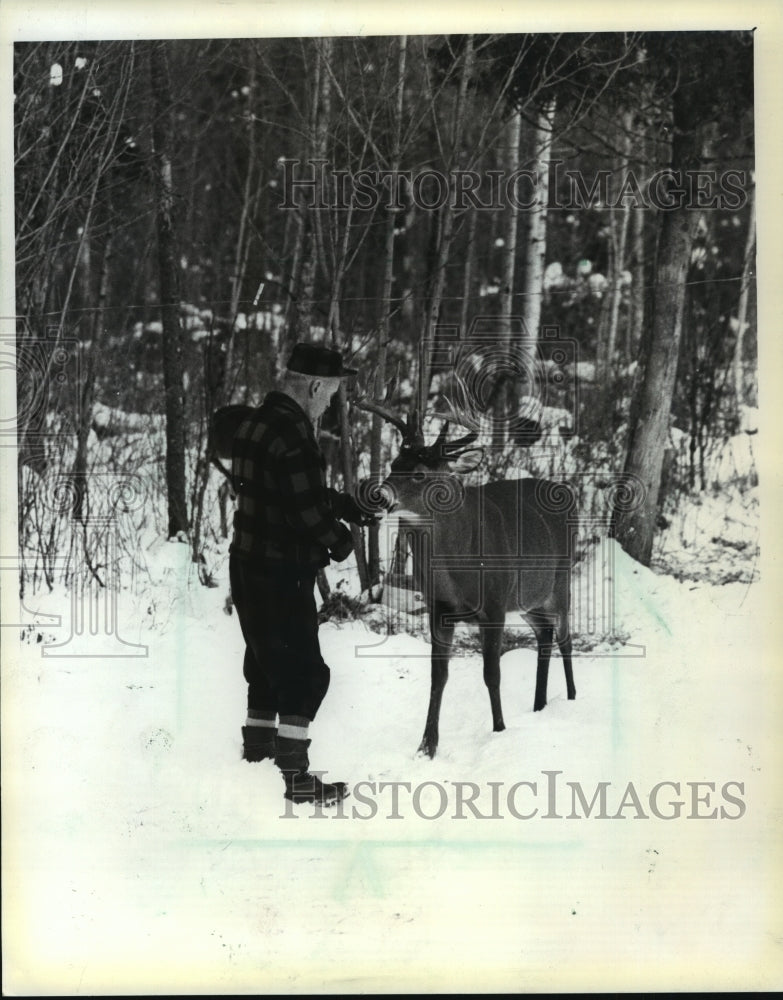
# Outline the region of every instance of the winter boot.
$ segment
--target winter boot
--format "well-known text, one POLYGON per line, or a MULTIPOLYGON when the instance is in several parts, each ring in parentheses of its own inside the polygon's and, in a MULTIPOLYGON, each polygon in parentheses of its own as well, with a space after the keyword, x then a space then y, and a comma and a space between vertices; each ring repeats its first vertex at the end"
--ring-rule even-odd
POLYGON ((257 762, 275 758, 277 742, 277 731, 275 727, 269 726, 250 726, 242 726, 243 747, 242 759, 249 762, 257 762))
POLYGON ((296 739, 279 736, 277 740, 277 751, 275 757, 275 763, 282 773, 285 783, 285 798, 295 803, 313 803, 323 805, 334 805, 348 794, 347 785, 343 782, 330 783, 321 781, 318 776, 309 772, 309 764, 308 749, 311 742, 309 739, 296 739))

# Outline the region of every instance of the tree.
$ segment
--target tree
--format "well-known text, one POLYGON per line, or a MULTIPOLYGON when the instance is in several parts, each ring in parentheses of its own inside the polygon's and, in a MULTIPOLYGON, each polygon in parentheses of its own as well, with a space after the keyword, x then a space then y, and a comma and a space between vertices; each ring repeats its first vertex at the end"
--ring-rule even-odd
MULTIPOLYGON (((608 34, 445 36, 418 38, 199 40, 159 43, 147 67, 131 42, 42 43, 15 47, 17 300, 25 336, 56 344, 57 337, 80 342, 82 414, 57 441, 66 470, 89 475, 97 458, 88 438, 92 400, 138 413, 168 412, 166 531, 185 531, 192 516, 194 547, 210 539, 208 475, 191 485, 193 511, 186 511, 181 488, 187 465, 203 448, 203 413, 223 401, 257 403, 269 386, 277 357, 295 336, 329 339, 376 379, 378 396, 395 368, 401 402, 423 409, 430 402, 431 376, 447 373, 446 353, 434 354, 433 371, 416 371, 417 342, 434 341, 446 327, 470 330, 474 320, 491 315, 517 339, 523 317, 532 340, 542 324, 558 324, 590 360, 600 350, 601 387, 612 404, 613 434, 604 434, 606 408, 591 406, 602 419, 578 424, 586 463, 594 441, 603 447, 602 471, 613 471, 626 442, 618 432, 629 405, 615 364, 641 356, 652 379, 661 350, 680 356, 670 399, 667 379, 652 382, 647 397, 670 407, 659 428, 676 418, 708 440, 736 392, 736 362, 753 351, 752 227, 738 229, 739 218, 710 217, 695 246, 708 239, 714 265, 696 276, 674 222, 678 214, 612 203, 624 174, 634 170, 642 190, 657 169, 687 161, 681 131, 698 131, 695 165, 742 164, 742 127, 751 130, 749 74, 736 71, 743 35, 644 35, 608 34), (576 172, 587 180, 603 167, 616 174, 586 211, 556 204, 576 172), (517 206, 490 181, 519 167, 537 171, 535 212, 517 206), (281 199, 282 159, 300 159, 297 178, 320 177, 307 160, 325 159, 328 188, 322 193, 301 185, 281 199), (671 339, 678 309, 661 286, 699 278, 686 299, 679 344, 671 339), (671 143, 672 95, 679 87, 690 115, 671 143), (403 177, 399 187, 371 179, 359 197, 356 179, 380 171, 403 177), (475 199, 456 183, 455 170, 481 181, 475 199), (730 80, 736 97, 727 101, 708 59, 730 80), (553 189, 544 226, 546 159, 564 166, 548 170, 553 189), (198 525, 203 489, 205 524, 198 525)), ((348 418, 342 399, 341 450, 331 468, 350 487, 369 453, 372 476, 385 466, 381 435, 348 418)), ((147 457, 107 446, 98 459, 111 471, 125 471, 147 457)), ((380 554, 370 534, 371 579, 380 577, 380 554)), ((637 450, 651 430, 649 413, 632 439, 637 450)), ((564 390, 551 382, 553 405, 568 405, 564 390)), ((529 202, 530 187, 523 177, 515 192, 529 202)), ((647 405, 637 393, 630 424, 647 405)))
POLYGON ((660 93, 670 95, 671 131, 670 183, 666 192, 675 207, 662 212, 657 252, 653 308, 647 332, 643 371, 632 410, 625 474, 634 479, 639 491, 634 503, 618 504, 613 515, 612 532, 627 552, 644 565, 650 564, 656 522, 663 456, 666 443, 681 340, 683 311, 692 245, 701 214, 679 189, 685 179, 711 163, 716 143, 735 130, 752 101, 752 51, 750 37, 728 33, 683 33, 661 39, 651 36, 646 40, 648 67, 654 73, 660 93))
POLYGON ((743 357, 744 337, 748 308, 748 302, 751 280, 751 276, 755 271, 756 207, 755 185, 750 190, 750 211, 743 262, 741 285, 737 314, 737 332, 733 365, 735 404, 737 409, 737 418, 740 419, 740 411, 744 401, 744 380, 743 357))
POLYGON ((599 337, 599 349, 597 355, 597 371, 605 389, 610 392, 613 379, 615 354, 617 344, 623 271, 625 267, 629 227, 632 205, 630 197, 623 199, 619 192, 627 176, 630 163, 632 135, 632 112, 626 108, 622 115, 620 129, 620 139, 621 153, 616 172, 619 178, 613 186, 622 203, 619 207, 619 222, 617 218, 617 211, 611 211, 609 233, 609 304, 605 335, 599 337))
MULTIPOLYGON (((498 71, 510 74, 509 98, 514 106, 529 119, 529 158, 536 180, 528 211, 528 224, 524 248, 522 323, 517 346, 525 372, 534 371, 541 318, 547 245, 547 227, 549 192, 549 169, 555 135, 556 112, 560 111, 563 121, 560 125, 561 132, 582 120, 630 68, 635 58, 635 39, 621 34, 540 34, 536 35, 500 36, 491 43, 498 71)), ((496 404, 497 417, 504 412, 519 412, 520 395, 525 390, 523 377, 516 385, 501 387, 496 404)), ((526 420, 514 436, 520 444, 525 444, 526 420)), ((501 445, 502 423, 496 421, 496 444, 501 445)), ((510 271, 501 283, 505 293, 510 271)), ((505 329, 509 322, 502 307, 505 329)))
MULTIPOLYGON (((387 347, 390 336, 394 271, 394 255, 396 219, 394 210, 389 209, 385 221, 383 282, 380 301, 381 312, 377 366, 374 381, 374 395, 380 399, 384 396, 387 373, 387 347)), ((407 52, 407 36, 403 35, 396 40, 397 59, 390 160, 389 167, 392 172, 399 171, 401 154, 401 136, 407 52)), ((381 445, 383 420, 378 414, 374 414, 372 421, 370 456, 370 475, 373 480, 380 480, 382 468, 381 445)), ((368 557, 368 571, 370 584, 378 583, 380 576, 379 528, 372 525, 369 530, 368 557)))
MULTIPOLYGON (((447 158, 445 165, 449 178, 449 197, 439 213, 435 232, 434 251, 420 341, 420 362, 418 386, 418 411, 423 414, 426 410, 432 376, 432 366, 430 354, 440 316, 446 278, 446 270, 450 255, 454 233, 455 213, 454 205, 455 171, 459 169, 463 158, 462 144, 465 126, 468 88, 473 76, 475 49, 473 36, 469 35, 465 41, 464 50, 461 55, 461 67, 447 158)), ((434 91, 430 87, 429 94, 433 115, 435 111, 434 91)))
POLYGON ((173 537, 188 530, 185 476, 185 411, 183 377, 183 355, 182 334, 179 321, 179 299, 173 212, 173 197, 171 151, 171 112, 172 104, 167 51, 160 43, 152 42, 148 45, 149 78, 152 95, 152 131, 156 186, 159 286, 159 294, 163 328, 163 370, 165 393, 166 433, 166 452, 165 461, 168 504, 168 536, 173 537))

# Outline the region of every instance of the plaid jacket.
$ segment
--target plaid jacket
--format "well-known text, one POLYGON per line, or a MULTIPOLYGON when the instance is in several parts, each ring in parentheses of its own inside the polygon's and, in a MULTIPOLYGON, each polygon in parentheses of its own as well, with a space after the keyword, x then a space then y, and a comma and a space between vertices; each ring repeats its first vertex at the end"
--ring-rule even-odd
POLYGON ((312 567, 326 566, 329 562, 329 552, 345 535, 346 528, 338 522, 343 495, 326 487, 324 458, 316 441, 311 422, 300 406, 284 393, 272 391, 240 426, 233 442, 232 477, 237 499, 231 553, 258 563, 275 564, 286 563, 312 567))

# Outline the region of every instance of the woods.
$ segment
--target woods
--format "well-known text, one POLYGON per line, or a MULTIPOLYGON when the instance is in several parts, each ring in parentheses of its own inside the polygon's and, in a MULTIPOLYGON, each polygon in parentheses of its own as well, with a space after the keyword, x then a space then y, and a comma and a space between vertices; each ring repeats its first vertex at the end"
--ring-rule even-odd
MULTIPOLYGON (((6 456, 19 464, 4 480, 8 531, 3 619, 4 900, 8 914, 3 983, 9 995, 220 992, 373 992, 469 992, 740 988, 780 983, 778 729, 774 577, 774 344, 768 260, 776 243, 774 170, 781 20, 777 9, 650 10, 474 5, 385 7, 383 23, 365 5, 127 4, 118 41, 101 5, 83 5, 66 25, 48 10, 22 9, 6 54, 14 189, 5 206, 16 298, 6 311, 6 390, 17 388, 16 420, 6 420, 6 456), (251 735, 241 585, 231 588, 232 450, 238 423, 268 395, 300 340, 337 349, 357 376, 346 381, 314 427, 328 485, 364 501, 383 496, 385 514, 350 526, 356 550, 305 580, 331 689, 312 729, 314 765, 352 791, 332 810, 284 799, 280 770, 251 735), (753 30, 686 31, 687 26, 745 24, 753 30), (663 30, 573 31, 611 23, 663 30)), ((287 591, 270 582, 247 603, 264 634, 306 632, 287 591)), ((258 494, 275 546, 292 510, 258 494)))
MULTIPOLYGON (((752 35, 738 32, 422 36, 168 41, 37 42, 16 44, 14 70, 17 325, 20 399, 20 535, 28 577, 51 579, 63 544, 52 508, 40 509, 41 483, 69 479, 79 520, 100 509, 97 474, 142 473, 159 534, 189 539, 196 562, 221 539, 205 462, 207 418, 218 404, 260 402, 297 339, 339 347, 361 372, 354 392, 381 397, 394 377, 394 407, 429 414, 456 400, 453 372, 466 376, 462 410, 486 429, 484 480, 539 474, 574 482, 585 515, 608 526, 629 554, 648 566, 677 498, 711 490, 710 454, 748 426, 747 409, 757 406, 752 35), (107 433, 96 406, 136 419, 142 433, 107 433), (67 382, 58 381, 64 351, 70 365, 67 382)), ((348 394, 321 422, 332 477, 350 489, 384 471, 391 449, 379 420, 353 408, 348 394)), ((365 591, 388 571, 376 534, 356 530, 360 584, 365 591)), ((740 493, 754 482, 744 471, 734 479, 740 493)))

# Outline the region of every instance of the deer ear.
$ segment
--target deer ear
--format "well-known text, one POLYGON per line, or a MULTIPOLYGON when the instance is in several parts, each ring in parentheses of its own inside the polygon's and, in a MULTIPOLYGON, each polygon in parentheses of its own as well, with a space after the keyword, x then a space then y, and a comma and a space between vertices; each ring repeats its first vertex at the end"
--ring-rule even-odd
POLYGON ((473 448, 461 453, 456 459, 451 467, 453 471, 462 474, 466 474, 475 470, 482 462, 484 455, 484 450, 481 448, 473 448))

